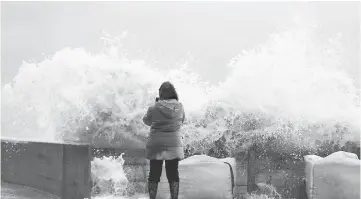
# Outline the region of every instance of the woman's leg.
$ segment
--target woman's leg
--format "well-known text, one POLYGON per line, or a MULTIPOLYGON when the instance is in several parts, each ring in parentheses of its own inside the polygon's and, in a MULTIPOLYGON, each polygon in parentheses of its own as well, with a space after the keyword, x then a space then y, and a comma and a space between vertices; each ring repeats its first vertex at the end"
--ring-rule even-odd
POLYGON ((150 170, 148 180, 148 187, 149 195, 150 199, 156 199, 158 184, 159 183, 162 171, 163 160, 150 160, 150 170))
POLYGON ((172 160, 166 160, 165 162, 167 179, 168 179, 170 189, 171 199, 178 199, 179 187, 179 174, 178 169, 179 161, 178 159, 174 159, 172 160))

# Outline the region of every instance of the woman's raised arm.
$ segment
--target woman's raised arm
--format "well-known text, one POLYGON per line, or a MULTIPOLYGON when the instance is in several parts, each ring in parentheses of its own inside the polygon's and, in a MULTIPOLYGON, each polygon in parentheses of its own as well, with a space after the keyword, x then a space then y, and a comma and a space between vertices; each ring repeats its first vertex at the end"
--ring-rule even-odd
POLYGON ((145 123, 147 126, 151 126, 152 122, 152 110, 151 108, 153 107, 149 107, 146 114, 143 118, 144 125, 145 123))

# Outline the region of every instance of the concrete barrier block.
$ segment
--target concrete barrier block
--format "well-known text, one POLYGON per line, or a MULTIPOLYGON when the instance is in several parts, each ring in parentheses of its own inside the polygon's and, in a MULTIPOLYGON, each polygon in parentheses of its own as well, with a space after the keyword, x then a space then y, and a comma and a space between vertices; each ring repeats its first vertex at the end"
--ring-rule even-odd
POLYGON ((8 140, 1 140, 1 175, 2 181, 26 186, 38 189, 60 197, 63 199, 77 199, 90 198, 91 187, 90 170, 90 164, 91 158, 90 145, 55 143, 32 142, 8 140))
POLYGON ((91 188, 91 162, 90 164, 91 156, 91 151, 89 146, 83 145, 63 145, 63 180, 62 198, 67 199, 77 199, 90 198, 91 188))

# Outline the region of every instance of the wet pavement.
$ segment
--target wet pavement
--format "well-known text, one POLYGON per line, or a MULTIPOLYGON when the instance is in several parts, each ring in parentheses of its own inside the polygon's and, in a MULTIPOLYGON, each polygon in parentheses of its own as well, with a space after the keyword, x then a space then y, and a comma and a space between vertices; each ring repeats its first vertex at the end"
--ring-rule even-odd
POLYGON ((45 192, 32 188, 19 185, 2 182, 1 183, 1 199, 60 199, 60 197, 55 196, 45 192))

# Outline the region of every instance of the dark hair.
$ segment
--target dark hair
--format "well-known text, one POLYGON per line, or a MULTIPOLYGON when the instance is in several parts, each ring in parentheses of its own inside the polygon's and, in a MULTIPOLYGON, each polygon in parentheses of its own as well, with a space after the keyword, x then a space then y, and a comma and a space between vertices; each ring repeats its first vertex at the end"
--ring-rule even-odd
POLYGON ((163 82, 159 89, 159 98, 162 100, 174 99, 178 101, 179 100, 178 95, 174 86, 168 81, 164 82, 163 82))

